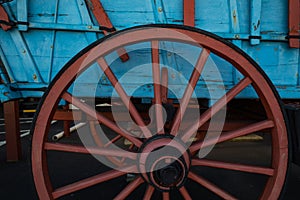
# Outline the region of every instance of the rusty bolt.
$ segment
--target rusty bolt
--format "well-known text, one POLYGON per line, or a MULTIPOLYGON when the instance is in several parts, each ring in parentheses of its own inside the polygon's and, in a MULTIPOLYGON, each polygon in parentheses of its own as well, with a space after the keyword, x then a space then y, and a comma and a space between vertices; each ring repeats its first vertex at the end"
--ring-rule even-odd
POLYGON ((236 10, 234 10, 233 13, 233 17, 236 18, 237 17, 236 12, 236 10))
POLYGON ((236 34, 235 37, 236 39, 240 39, 240 35, 238 34, 236 34))

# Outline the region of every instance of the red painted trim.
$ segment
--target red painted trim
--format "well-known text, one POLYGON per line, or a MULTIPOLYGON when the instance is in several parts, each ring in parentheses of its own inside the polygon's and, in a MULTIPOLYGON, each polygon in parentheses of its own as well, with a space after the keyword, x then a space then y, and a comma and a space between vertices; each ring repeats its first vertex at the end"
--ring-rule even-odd
MULTIPOLYGON (((101 3, 99 0, 91 0, 87 1, 89 7, 93 13, 95 17, 99 24, 99 25, 104 26, 109 28, 113 28, 113 26, 110 20, 101 3)), ((103 31, 106 36, 108 33, 107 31, 103 31)))
MULTIPOLYGON (((10 21, 8 15, 2 5, 0 5, 0 20, 2 20, 8 22, 10 21)), ((6 31, 12 28, 12 26, 4 25, 5 24, 0 24, 0 27, 5 31, 6 31)))
MULTIPOLYGON (((114 27, 108 16, 103 7, 100 1, 101 0, 86 0, 87 4, 94 15, 96 19, 100 26, 104 26, 109 28, 113 28, 114 27)), ((123 62, 127 61, 129 58, 129 57, 125 49, 123 48, 121 48, 117 50, 117 51, 120 57, 123 62)), ((107 31, 103 30, 104 35, 108 35, 109 34, 107 31)))
POLYGON ((184 25, 191 26, 195 26, 195 0, 184 0, 184 25))
MULTIPOLYGON (((293 37, 298 36, 299 38, 300 34, 300 0, 289 0, 289 36, 293 37)), ((300 48, 300 39, 298 38, 291 38, 290 37, 289 42, 290 47, 295 48, 300 48)))

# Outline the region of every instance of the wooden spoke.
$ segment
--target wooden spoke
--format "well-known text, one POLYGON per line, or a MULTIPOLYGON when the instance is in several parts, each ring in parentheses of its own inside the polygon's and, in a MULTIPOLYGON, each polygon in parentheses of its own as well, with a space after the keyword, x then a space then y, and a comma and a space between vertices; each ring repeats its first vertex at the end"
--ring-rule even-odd
POLYGON ((99 58, 98 61, 98 63, 101 68, 107 77, 110 81, 116 91, 119 95, 122 100, 129 111, 131 115, 139 127, 142 131, 145 137, 148 138, 152 136, 152 135, 151 131, 147 128, 142 118, 134 105, 130 99, 130 98, 126 93, 124 89, 120 83, 119 82, 117 78, 114 74, 111 69, 106 62, 104 58, 99 58))
POLYGON ((155 40, 156 41, 152 41, 152 70, 153 78, 154 92, 154 96, 155 116, 157 129, 157 133, 162 134, 164 133, 164 128, 163 130, 164 125, 163 120, 163 116, 161 90, 161 77, 160 73, 159 54, 159 41, 155 40))
POLYGON ((187 142, 192 136, 196 130, 204 124, 210 119, 218 112, 245 88, 253 82, 250 80, 251 79, 247 77, 242 80, 234 87, 230 90, 220 99, 211 107, 201 115, 199 120, 198 123, 196 123, 190 128, 188 130, 182 137, 183 142, 187 142))
POLYGON ((102 148, 96 147, 98 148, 86 147, 73 145, 67 144, 51 143, 47 142, 46 144, 45 142, 45 150, 59 151, 66 152, 74 153, 91 154, 105 156, 113 157, 112 156, 125 158, 129 158, 134 160, 137 158, 137 154, 122 150, 112 149, 106 148, 102 148))
POLYGON ((200 141, 194 144, 190 147, 190 151, 193 153, 201 149, 201 148, 205 148, 212 145, 226 141, 230 140, 237 137, 248 135, 248 134, 264 130, 269 128, 273 128, 275 126, 274 125, 273 121, 269 120, 265 120, 265 121, 258 122, 247 126, 240 129, 236 130, 221 134, 220 137, 213 138, 207 139, 203 141, 200 141))
POLYGON ((170 200, 170 196, 169 192, 163 192, 162 195, 163 196, 163 200, 170 200))
MULTIPOLYGON (((94 140, 95 144, 99 147, 103 148, 107 148, 122 138, 124 138, 120 135, 118 135, 112 139, 108 139, 110 140, 108 142, 104 144, 104 141, 101 140, 101 136, 99 136, 95 127, 95 123, 92 121, 91 121, 89 126, 91 131, 91 134, 94 140)), ((110 161, 118 166, 122 166, 124 164, 122 164, 125 159, 123 156, 121 159, 120 159, 116 157, 107 157, 110 161)))
POLYGON ((107 147, 116 142, 122 138, 123 137, 119 135, 115 137, 108 142, 104 145, 103 146, 103 147, 107 147))
POLYGON ((95 185, 101 183, 117 178, 127 173, 125 172, 129 170, 132 171, 136 169, 136 167, 135 166, 131 166, 121 171, 116 170, 112 170, 95 176, 88 178, 82 180, 62 187, 54 190, 54 191, 52 194, 53 198, 56 199, 62 196, 87 188, 95 185))
POLYGON ((192 199, 185 187, 181 187, 179 190, 181 194, 184 198, 186 200, 192 200, 192 199))
POLYGON ((259 174, 270 176, 273 176, 274 174, 274 169, 270 168, 254 166, 238 164, 233 163, 229 163, 217 161, 208 160, 204 159, 193 159, 192 162, 192 166, 204 166, 208 167, 225 169, 230 170, 245 172, 259 174))
POLYGON ((163 67, 161 71, 162 76, 161 79, 161 98, 162 103, 166 104, 168 99, 168 68, 164 67, 163 67))
POLYGON ((201 177, 192 172, 191 171, 187 177, 199 184, 216 194, 224 199, 229 200, 234 200, 237 199, 225 191, 218 187, 212 183, 201 177))
POLYGON ((150 185, 148 185, 148 187, 144 196, 143 200, 151 200, 151 198, 155 190, 155 188, 150 185))
POLYGON ((197 83, 204 68, 206 62, 210 54, 210 52, 209 50, 204 48, 201 53, 199 57, 196 65, 195 68, 194 68, 190 78, 189 83, 186 88, 182 99, 180 102, 180 107, 177 111, 177 112, 173 121, 172 129, 171 130, 171 134, 175 136, 180 126, 180 123, 183 117, 191 97, 193 93, 197 83))
POLYGON ((78 99, 67 92, 65 92, 62 96, 63 99, 72 104, 80 109, 84 112, 91 117, 96 119, 97 120, 101 123, 110 128, 117 133, 130 141, 138 147, 139 147, 143 144, 142 143, 139 139, 132 137, 130 133, 123 129, 121 129, 113 122, 101 115, 91 107, 85 103, 82 102, 78 99))
POLYGON ((108 142, 104 144, 103 141, 102 142, 99 136, 98 137, 97 131, 95 127, 95 124, 92 122, 90 122, 90 127, 93 138, 96 144, 100 147, 108 147, 123 138, 121 135, 118 135, 111 139, 110 138, 108 142))
POLYGON ((123 200, 131 193, 136 189, 144 182, 143 178, 139 177, 137 178, 130 183, 113 199, 116 200, 123 200))

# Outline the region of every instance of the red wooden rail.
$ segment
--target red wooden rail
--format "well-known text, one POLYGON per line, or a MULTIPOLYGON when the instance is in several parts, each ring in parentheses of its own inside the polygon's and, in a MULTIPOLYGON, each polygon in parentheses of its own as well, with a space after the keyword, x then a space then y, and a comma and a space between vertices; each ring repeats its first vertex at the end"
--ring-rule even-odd
MULTIPOLYGON (((8 16, 5 10, 1 4, 0 7, 0 19, 1 21, 9 23, 9 21, 10 21, 8 16)), ((7 25, 3 23, 0 23, 0 27, 5 31, 9 30, 9 28, 10 30, 12 26, 7 25)))
POLYGON ((184 6, 183 4, 184 10, 184 25, 191 26, 195 26, 195 0, 184 0, 184 6))
MULTIPOLYGON (((86 2, 90 9, 93 13, 96 19, 100 26, 102 26, 110 28, 114 28, 114 27, 110 20, 101 3, 99 0, 86 0, 86 2)), ((117 50, 117 51, 120 57, 123 62, 127 61, 129 58, 129 57, 124 48, 121 48, 117 50)), ((104 34, 106 35, 110 34, 108 32, 104 30, 104 34)))
POLYGON ((289 43, 290 47, 295 48, 300 48, 300 0, 289 0, 289 43))

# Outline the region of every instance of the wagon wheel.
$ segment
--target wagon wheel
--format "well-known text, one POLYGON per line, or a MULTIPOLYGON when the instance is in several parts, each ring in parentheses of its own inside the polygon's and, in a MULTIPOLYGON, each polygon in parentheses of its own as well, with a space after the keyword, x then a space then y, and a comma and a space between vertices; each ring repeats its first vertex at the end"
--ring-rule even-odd
MULTIPOLYGON (((201 30, 180 26, 163 25, 155 26, 151 25, 133 28, 113 34, 96 42, 81 52, 64 67, 54 80, 43 98, 38 110, 33 131, 32 152, 32 168, 37 191, 40 199, 56 199, 62 197, 71 197, 81 192, 85 195, 88 187, 107 198, 124 199, 129 198, 152 199, 189 199, 202 197, 208 199, 215 199, 219 198, 228 199, 277 199, 284 185, 288 162, 288 142, 286 129, 282 112, 276 93, 263 72, 251 58, 230 43, 216 36, 201 30), (105 60, 118 48, 142 43, 149 44, 153 82, 152 86, 154 101, 154 129, 147 125, 138 108, 129 97, 124 86, 119 83, 114 71, 105 60), (56 109, 61 99, 71 103, 90 118, 109 129, 115 136, 107 140, 112 143, 122 138, 128 141, 134 148, 128 146, 112 149, 107 145, 92 147, 61 143, 53 143, 47 139, 51 131, 50 124, 56 109), (139 134, 133 134, 118 125, 115 121, 108 118, 95 107, 83 102, 79 96, 72 93, 72 86, 79 76, 95 65, 101 68, 128 111, 139 130, 139 134), (230 64, 243 75, 238 83, 226 89, 226 93, 202 113, 192 120, 183 120, 188 113, 190 103, 199 84, 199 79, 208 60, 217 57, 230 64), (171 86, 164 79, 171 76, 167 70, 160 66, 161 50, 163 42, 183 44, 199 50, 199 55, 190 74, 182 96, 171 99, 170 94, 171 86), (73 162, 73 156, 87 156, 91 154, 108 158, 117 158, 127 161, 113 169, 104 169, 88 177, 83 177, 63 183, 54 183, 59 171, 52 170, 53 165, 51 153, 62 154, 74 163, 81 163, 80 159, 73 162), (230 108, 225 119, 224 130, 215 137, 210 137, 215 133, 204 127, 208 124, 214 127, 212 118, 217 115, 234 101, 239 94, 251 87, 256 93, 263 111, 262 118, 251 118, 250 123, 225 130, 229 125, 230 108), (265 140, 261 143, 266 154, 267 163, 261 164, 256 160, 257 144, 242 143, 239 147, 239 151, 247 152, 236 160, 236 154, 230 154, 234 158, 224 159, 227 141, 252 133, 260 134, 265 140), (164 103, 169 100, 168 106, 177 110, 166 127, 164 113, 170 114, 164 103), (199 152, 215 145, 213 152, 205 157, 199 157, 199 152), (124 175, 131 176, 133 180, 122 183, 124 175), (255 154, 252 160, 247 155, 255 154), (200 135, 204 132, 205 140, 200 135), (121 181, 118 185, 113 180, 121 181), (241 179, 234 178, 240 175, 241 179), (95 189, 98 185, 100 189, 95 189)), ((62 166, 67 163, 57 163, 62 166)), ((80 169, 85 167, 79 164, 80 169)), ((89 171, 92 165, 88 164, 89 171)))

